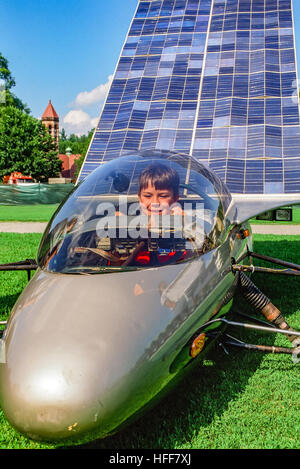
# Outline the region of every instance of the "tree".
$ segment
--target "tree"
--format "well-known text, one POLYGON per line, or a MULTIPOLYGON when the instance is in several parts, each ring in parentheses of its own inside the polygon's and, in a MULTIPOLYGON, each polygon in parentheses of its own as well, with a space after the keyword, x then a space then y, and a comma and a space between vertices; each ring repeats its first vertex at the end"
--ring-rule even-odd
POLYGON ((35 179, 39 181, 47 180, 50 177, 55 177, 59 174, 62 164, 58 157, 55 143, 42 122, 12 106, 2 106, 0 109, 0 178, 14 171, 19 171, 26 175, 30 175, 35 179))
POLYGON ((67 136, 64 128, 63 127, 60 133, 60 142, 63 142, 67 140, 67 136))
POLYGON ((73 154, 81 155, 85 155, 87 151, 92 137, 94 132, 94 128, 86 135, 78 136, 72 133, 67 139, 64 129, 61 130, 61 136, 59 144, 59 151, 62 155, 66 153, 67 148, 71 148, 73 154))
POLYGON ((14 78, 12 76, 10 71, 8 67, 8 60, 0 53, 0 79, 4 80, 6 87, 9 90, 16 85, 14 78))
POLYGON ((74 134, 72 134, 67 138, 64 129, 62 129, 61 134, 59 145, 59 151, 62 155, 66 153, 67 148, 71 148, 73 154, 80 155, 80 157, 74 161, 75 169, 75 177, 77 178, 79 174, 81 167, 83 163, 92 138, 94 133, 94 128, 87 135, 77 136, 74 134))
POLYGON ((25 104, 17 97, 12 93, 11 88, 15 87, 16 83, 9 69, 8 60, 0 53, 0 79, 4 84, 4 90, 1 91, 0 107, 7 106, 13 106, 29 114, 30 110, 26 104, 25 104))
POLYGON ((78 178, 80 171, 85 159, 85 155, 81 155, 74 163, 75 167, 75 173, 74 175, 76 179, 78 178))

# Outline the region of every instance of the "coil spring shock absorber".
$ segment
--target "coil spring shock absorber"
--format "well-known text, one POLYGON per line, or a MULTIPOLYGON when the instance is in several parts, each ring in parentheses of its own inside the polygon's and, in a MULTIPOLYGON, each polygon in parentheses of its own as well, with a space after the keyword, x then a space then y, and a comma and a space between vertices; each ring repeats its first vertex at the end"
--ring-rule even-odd
MULTIPOLYGON (((250 279, 243 272, 239 272, 239 284, 241 293, 248 303, 252 306, 258 311, 263 314, 266 319, 277 327, 283 330, 288 330, 293 331, 279 310, 272 304, 270 299, 260 291, 250 279)), ((293 343, 297 338, 297 336, 292 336, 292 335, 287 338, 293 343)))

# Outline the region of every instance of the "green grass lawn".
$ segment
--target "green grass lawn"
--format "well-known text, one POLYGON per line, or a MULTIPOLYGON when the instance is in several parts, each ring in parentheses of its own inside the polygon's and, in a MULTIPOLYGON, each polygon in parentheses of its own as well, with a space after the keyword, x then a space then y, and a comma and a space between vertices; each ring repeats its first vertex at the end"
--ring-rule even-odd
MULTIPOLYGON (((51 217, 59 205, 57 204, 53 205, 34 205, 6 206, 0 205, 0 222, 10 221, 47 222, 51 217)), ((267 221, 261 220, 251 219, 251 224, 300 224, 300 207, 296 205, 293 209, 293 222, 277 222, 267 221)))
POLYGON ((20 221, 29 222, 47 222, 51 217, 57 208, 58 204, 52 205, 28 205, 12 206, 8 206, 0 205, 0 222, 20 221))
MULTIPOLYGON (((110 449, 134 449, 143 448, 166 449, 228 449, 247 448, 254 449, 289 448, 298 449, 300 445, 300 364, 294 364, 289 355, 270 355, 231 348, 229 357, 222 349, 215 347, 202 365, 195 369, 179 386, 151 411, 121 432, 104 440, 97 440, 85 446, 89 448, 110 449)), ((293 327, 300 329, 300 296, 299 279, 279 276, 270 277, 263 274, 255 274, 252 279, 282 312, 293 327)), ((290 236, 254 235, 254 250, 269 255, 300 263, 300 236, 290 236)), ((34 257, 41 234, 0 234, 0 263, 34 257)), ((6 317, 26 283, 26 272, 18 273, 0 273, 0 292, 1 310, 6 317)), ((62 443, 44 443, 31 441, 15 431, 1 414, 0 448, 52 449, 61 447, 62 443)), ((288 340, 280 335, 272 335, 260 332, 240 332, 232 327, 229 333, 252 343, 283 346, 288 346, 288 340)), ((248 310, 242 301, 238 301, 235 307, 243 311, 248 310)))

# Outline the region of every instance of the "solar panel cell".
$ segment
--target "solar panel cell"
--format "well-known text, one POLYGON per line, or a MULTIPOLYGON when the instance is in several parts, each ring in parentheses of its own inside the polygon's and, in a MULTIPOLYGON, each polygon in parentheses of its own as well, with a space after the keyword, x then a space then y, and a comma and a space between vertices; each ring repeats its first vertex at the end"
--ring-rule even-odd
POLYGON ((110 90, 80 177, 81 179, 98 164, 131 150, 146 149, 160 149, 177 150, 191 153, 217 171, 233 192, 244 193, 300 192, 299 156, 300 152, 299 109, 297 97, 296 65, 291 0, 151 0, 140 1, 121 54, 110 90))

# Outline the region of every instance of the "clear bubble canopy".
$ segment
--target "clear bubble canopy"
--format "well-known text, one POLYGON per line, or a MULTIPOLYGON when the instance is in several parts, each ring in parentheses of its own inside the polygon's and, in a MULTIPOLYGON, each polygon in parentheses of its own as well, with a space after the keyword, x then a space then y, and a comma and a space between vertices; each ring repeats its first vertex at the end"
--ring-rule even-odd
POLYGON ((209 169, 190 156, 166 151, 147 151, 131 153, 112 160, 100 166, 76 186, 67 199, 58 209, 47 227, 39 248, 38 259, 40 267, 48 271, 72 274, 100 273, 158 267, 189 261, 202 255, 219 244, 226 217, 226 212, 231 200, 229 191, 219 178, 209 169))

